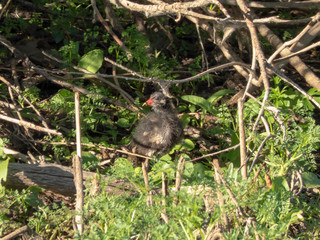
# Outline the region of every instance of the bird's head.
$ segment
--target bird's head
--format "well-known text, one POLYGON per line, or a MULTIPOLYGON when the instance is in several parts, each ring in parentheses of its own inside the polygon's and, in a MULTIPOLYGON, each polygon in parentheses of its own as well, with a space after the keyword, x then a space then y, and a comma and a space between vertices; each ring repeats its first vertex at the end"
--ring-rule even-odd
POLYGON ((153 110, 157 110, 158 109, 163 108, 165 107, 167 103, 167 99, 163 93, 159 92, 154 92, 150 97, 143 105, 147 105, 152 107, 153 110))

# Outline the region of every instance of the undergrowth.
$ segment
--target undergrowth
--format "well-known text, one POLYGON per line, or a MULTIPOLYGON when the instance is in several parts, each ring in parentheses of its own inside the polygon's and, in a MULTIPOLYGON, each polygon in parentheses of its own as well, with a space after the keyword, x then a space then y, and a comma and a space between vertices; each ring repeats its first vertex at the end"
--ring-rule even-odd
MULTIPOLYGON (((209 160, 190 162, 191 150, 197 155, 197 139, 187 137, 184 143, 175 147, 171 153, 151 162, 150 179, 150 189, 161 189, 161 176, 164 171, 169 184, 169 195, 163 198, 160 193, 153 195, 153 206, 147 206, 146 201, 148 195, 144 185, 141 168, 134 168, 126 158, 118 158, 112 167, 102 171, 114 179, 126 179, 135 186, 136 192, 118 195, 108 194, 102 190, 99 194, 92 196, 89 188, 86 192, 85 205, 83 211, 85 219, 85 229, 83 237, 87 239, 127 239, 133 237, 137 239, 192 239, 209 237, 211 231, 205 232, 200 229, 214 229, 221 224, 226 212, 230 223, 230 232, 224 233, 225 239, 253 238, 257 234, 267 239, 279 239, 302 236, 307 237, 318 236, 319 214, 317 203, 319 196, 310 196, 305 192, 295 195, 291 184, 292 175, 298 172, 302 173, 304 186, 310 189, 320 186, 320 182, 316 172, 317 168, 313 152, 318 151, 320 130, 312 117, 312 109, 300 104, 299 111, 305 121, 298 121, 292 115, 293 107, 299 106, 298 101, 307 101, 300 95, 284 87, 280 96, 270 98, 270 102, 288 103, 277 106, 280 111, 276 117, 272 112, 265 112, 265 116, 270 127, 271 138, 267 141, 262 153, 258 158, 248 179, 243 180, 239 171, 239 153, 236 149, 233 153, 223 154, 221 158, 222 172, 227 185, 218 185, 214 179, 214 172, 209 160), (181 190, 175 193, 174 188, 177 166, 178 152, 188 152, 189 156, 184 154, 186 161, 181 190), (224 195, 225 206, 219 206, 217 194, 218 189, 224 195), (230 197, 228 190, 232 192, 240 205, 236 206, 230 197), (238 206, 245 210, 245 216, 239 217, 238 206), (269 187, 263 176, 269 176, 272 182, 269 187), (248 218, 256 219, 254 225, 248 223, 248 218), (165 213, 168 219, 167 224, 161 216, 165 213), (299 226, 299 232, 292 230, 294 226, 299 226)), ((21 192, 5 190, 2 195, 1 208, 1 234, 12 227, 12 219, 16 222, 16 226, 27 224, 37 233, 43 236, 70 234, 72 211, 61 203, 46 206, 38 195, 39 191, 33 188, 21 192)), ((182 113, 187 114, 190 110, 210 115, 214 112, 220 117, 215 123, 221 134, 233 137, 232 145, 237 143, 238 121, 220 121, 224 117, 230 119, 232 114, 228 111, 224 111, 224 105, 218 106, 213 97, 207 100, 189 95, 181 107, 182 113)), ((261 130, 251 134, 252 139, 247 143, 252 152, 248 161, 250 167, 255 151, 267 135, 261 130)), ((247 126, 252 126, 254 117, 258 112, 259 103, 249 100, 246 104, 245 119, 247 126)), ((52 108, 53 112, 57 104, 70 105, 70 111, 66 106, 66 119, 72 119, 72 97, 60 98, 56 95, 58 101, 54 100, 51 105, 42 105, 46 108, 52 108)), ((100 160, 91 153, 94 148, 83 155, 84 169, 95 169, 100 160)), ((114 136, 118 144, 123 141, 119 135, 119 128, 131 128, 135 121, 135 117, 121 124, 113 121, 114 136)), ((92 118, 99 122, 94 113, 83 119, 83 129, 99 132, 86 119, 92 118)), ((196 119, 186 114, 185 121, 192 125, 205 126, 204 118, 196 119)), ((83 112, 89 112, 101 105, 91 105, 83 105, 83 112)), ((220 149, 230 146, 230 142, 220 139, 220 149)), ((119 119, 125 118, 129 111, 118 111, 119 119)), ((208 131, 206 137, 214 139, 217 132, 208 131)), ((108 182, 100 180, 100 189, 104 189, 108 182)), ((84 135, 88 142, 94 142, 95 138, 84 135)), ((62 157, 66 153, 60 149, 56 154, 62 157)), ((108 124, 105 117, 100 125, 108 124)), ((246 132, 251 135, 249 127, 246 132)), ((108 128, 113 129, 111 124, 108 128)))
MULTIPOLYGON (((83 164, 84 170, 97 171, 99 176, 108 174, 108 181, 100 179, 98 184, 87 188, 83 211, 85 228, 82 239, 213 239, 216 233, 223 232, 224 239, 255 239, 259 236, 264 239, 306 239, 319 238, 320 221, 319 198, 319 160, 315 157, 319 150, 320 129, 315 116, 319 111, 308 99, 276 77, 270 79, 272 86, 269 98, 263 116, 265 121, 260 121, 256 131, 251 131, 261 106, 263 92, 255 99, 247 99, 244 108, 244 120, 246 129, 249 178, 243 180, 241 175, 240 154, 238 148, 217 155, 225 184, 217 184, 211 156, 193 162, 198 157, 234 146, 239 143, 239 126, 236 109, 228 105, 228 100, 235 91, 221 88, 213 93, 209 87, 201 89, 209 84, 215 85, 214 74, 196 81, 171 86, 171 94, 178 97, 177 106, 184 128, 190 126, 201 131, 199 136, 188 135, 165 156, 152 159, 149 174, 149 190, 145 187, 141 167, 134 168, 125 155, 116 155, 115 161, 105 167, 98 166, 103 157, 103 147, 119 149, 130 142, 131 134, 141 114, 145 114, 150 110, 142 105, 147 93, 155 89, 147 84, 137 81, 127 82, 119 79, 119 83, 134 99, 134 105, 140 107, 140 112, 105 102, 101 96, 127 104, 123 97, 116 91, 88 76, 75 74, 64 81, 83 87, 96 95, 80 95, 82 122, 83 164), (104 191, 109 182, 116 179, 122 179, 134 186, 134 192, 129 191, 121 194, 111 194, 104 191), (175 187, 178 159, 182 155, 186 161, 182 177, 182 188, 176 192, 175 187), (164 197, 160 191, 164 172, 170 193, 164 197), (146 202, 151 188, 153 203, 150 207, 146 202), (99 191, 92 195, 92 190, 97 187, 99 191)), ((93 18, 89 1, 74 1, 60 2, 56 1, 49 6, 54 15, 50 15, 50 22, 40 14, 30 20, 5 18, 0 28, 0 33, 9 38, 28 34, 27 26, 31 23, 46 30, 54 41, 54 48, 49 52, 62 58, 64 64, 59 68, 72 70, 72 64, 94 73, 102 69, 107 73, 110 69, 102 64, 106 55, 127 67, 149 77, 164 79, 178 79, 198 72, 201 67, 202 56, 193 44, 195 31, 194 26, 184 22, 179 26, 173 27, 168 19, 159 17, 159 21, 177 33, 170 50, 178 58, 169 57, 168 50, 163 47, 168 37, 160 35, 151 36, 152 42, 137 30, 135 25, 127 25, 122 34, 122 39, 132 54, 132 59, 97 25, 89 27, 85 17, 93 18), (183 72, 180 62, 191 55, 193 62, 183 72), (82 27, 74 27, 76 19, 82 27)), ((36 233, 48 239, 65 239, 75 237, 72 220, 74 216, 73 207, 54 197, 47 203, 44 189, 33 187, 20 191, 1 188, 0 215, 0 237, 26 224, 36 233)), ((75 147, 64 143, 74 142, 74 94, 72 90, 53 85, 45 90, 38 84, 21 89, 21 93, 50 121, 50 125, 63 133, 63 136, 34 134, 32 141, 38 147, 34 154, 37 158, 44 156, 47 162, 59 161, 66 165, 71 165, 75 147)), ((4 153, 3 148, 12 145, 16 138, 1 130, 0 147, 0 180, 5 180, 9 161, 15 162, 14 158, 4 153)), ((16 98, 22 118, 27 121, 37 121, 37 117, 23 98, 16 98)), ((1 101, 11 102, 7 85, 0 83, 1 101)), ((10 57, 8 51, 0 46, 1 64, 10 57)), ((124 10, 117 8, 117 14, 129 21, 131 16, 124 10)), ((308 93, 320 103, 320 93, 311 88, 308 93)), ((23 149, 34 149, 22 140, 16 144, 23 149)), ((150 29, 154 23, 152 19, 147 19, 150 29)), ((7 128, 17 134, 21 130, 7 128)), ((284 37, 288 38, 292 35, 287 33, 284 37)), ((118 74, 122 74, 123 70, 118 69, 118 74)), ((1 125, 2 130, 9 125, 1 125)))

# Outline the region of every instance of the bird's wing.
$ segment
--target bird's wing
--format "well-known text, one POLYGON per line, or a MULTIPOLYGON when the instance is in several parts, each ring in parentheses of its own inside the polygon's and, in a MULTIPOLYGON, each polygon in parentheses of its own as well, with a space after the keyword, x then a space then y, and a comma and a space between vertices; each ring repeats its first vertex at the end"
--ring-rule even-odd
POLYGON ((146 117, 146 118, 142 120, 137 129, 136 136, 142 139, 143 138, 145 144, 147 144, 151 146, 161 145, 167 140, 169 133, 169 129, 167 129, 166 124, 166 119, 162 116, 160 116, 156 114, 151 114, 146 117))

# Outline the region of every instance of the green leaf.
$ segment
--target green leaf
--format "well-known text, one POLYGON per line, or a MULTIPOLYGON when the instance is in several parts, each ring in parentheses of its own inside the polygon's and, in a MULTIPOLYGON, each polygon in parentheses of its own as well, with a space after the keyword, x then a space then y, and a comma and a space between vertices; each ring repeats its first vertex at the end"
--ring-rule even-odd
POLYGON ((81 143, 91 143, 88 137, 81 137, 81 143))
POLYGON ((151 174, 150 179, 151 182, 154 183, 160 183, 162 180, 162 172, 166 173, 166 178, 169 179, 175 179, 176 174, 174 166, 175 166, 174 162, 172 161, 171 156, 170 158, 165 160, 161 159, 153 165, 151 174))
POLYGON ((312 88, 308 90, 308 94, 312 95, 310 96, 315 96, 316 95, 320 96, 320 90, 319 92, 316 88, 312 88))
POLYGON ((190 156, 184 153, 180 155, 179 155, 177 159, 179 159, 181 155, 182 155, 185 160, 186 161, 190 161, 191 160, 190 156))
POLYGON ((199 180, 204 178, 205 176, 205 168, 203 164, 201 163, 197 163, 193 165, 194 171, 193 169, 192 178, 196 180, 196 179, 200 179, 199 180))
POLYGON ((235 93, 235 91, 233 90, 227 89, 224 89, 220 90, 216 92, 208 98, 208 100, 210 103, 214 103, 217 100, 221 98, 221 97, 226 95, 229 94, 235 93))
MULTIPOLYGON (((97 166, 99 162, 99 159, 94 155, 89 152, 83 151, 82 154, 82 159, 83 169, 85 170, 89 170, 89 169, 97 166)), ((72 155, 75 155, 76 153, 77 152, 72 152, 72 155)))
POLYGON ((207 100, 201 97, 193 95, 185 95, 181 97, 183 98, 182 99, 193 104, 198 106, 201 107, 204 113, 209 112, 213 114, 216 114, 217 112, 213 107, 212 103, 211 103, 207 100))
POLYGON ((320 180, 317 175, 311 172, 304 172, 302 175, 303 182, 306 187, 311 188, 316 188, 320 187, 320 180))
POLYGON ((0 188, 1 186, 2 179, 4 181, 6 181, 7 177, 8 166, 9 160, 9 159, 5 160, 1 160, 0 163, 0 188))
POLYGON ((120 120, 119 118, 117 122, 118 126, 119 126, 123 128, 127 128, 131 126, 128 119, 124 118, 120 118, 120 120))
POLYGON ((30 206, 34 207, 38 207, 40 205, 41 201, 38 197, 40 192, 45 189, 38 186, 30 186, 32 187, 28 187, 28 189, 30 192, 31 193, 27 196, 26 201, 30 206))
POLYGON ((92 73, 96 73, 100 68, 102 66, 104 53, 103 51, 99 49, 94 49, 96 50, 93 50, 84 55, 80 60, 78 64, 78 67, 85 69, 91 72, 92 73))
POLYGON ((285 178, 283 177, 277 177, 272 180, 272 190, 276 192, 280 192, 284 190, 284 189, 288 191, 289 191, 289 187, 287 182, 285 178))
POLYGON ((64 38, 64 32, 60 30, 53 30, 52 33, 53 36, 56 43, 57 43, 61 42, 64 38))
POLYGON ((187 162, 184 167, 183 175, 187 177, 191 177, 191 176, 194 171, 194 167, 193 163, 189 162, 187 162))
POLYGON ((190 122, 191 118, 188 114, 184 114, 181 118, 183 128, 185 128, 190 122))
POLYGON ((194 113, 195 111, 196 113, 196 109, 195 105, 190 105, 189 108, 190 112, 194 113))
POLYGON ((170 155, 168 154, 167 154, 163 156, 159 159, 162 160, 167 161, 171 161, 172 159, 170 155))
POLYGON ((132 165, 130 161, 124 158, 118 158, 115 162, 113 168, 113 170, 118 177, 122 178, 126 178, 131 179, 135 174, 135 170, 132 165))
POLYGON ((193 140, 188 139, 184 139, 183 146, 183 148, 187 150, 188 151, 190 151, 194 149, 195 145, 192 141, 193 140))

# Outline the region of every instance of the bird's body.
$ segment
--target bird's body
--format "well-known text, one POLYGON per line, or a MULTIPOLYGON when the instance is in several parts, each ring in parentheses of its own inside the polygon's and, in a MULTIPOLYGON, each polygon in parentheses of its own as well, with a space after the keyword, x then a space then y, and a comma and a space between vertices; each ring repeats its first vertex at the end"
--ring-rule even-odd
POLYGON ((144 118, 140 121, 137 127, 130 145, 136 153, 148 156, 165 154, 167 152, 180 140, 182 133, 182 127, 181 122, 172 106, 170 104, 167 98, 163 94, 159 92, 154 92, 150 97, 146 104, 152 106, 152 111, 144 118))

